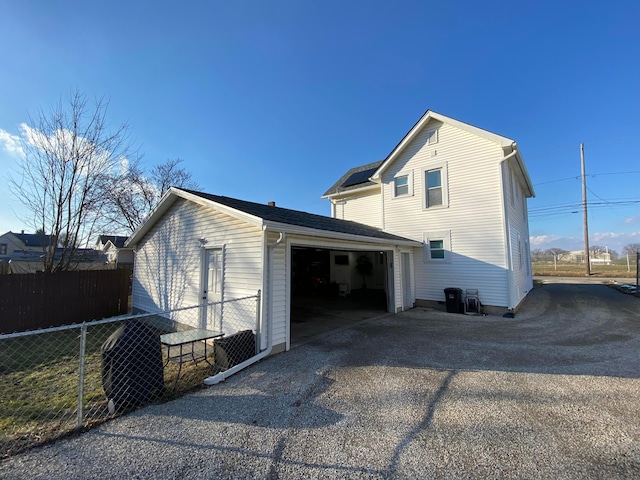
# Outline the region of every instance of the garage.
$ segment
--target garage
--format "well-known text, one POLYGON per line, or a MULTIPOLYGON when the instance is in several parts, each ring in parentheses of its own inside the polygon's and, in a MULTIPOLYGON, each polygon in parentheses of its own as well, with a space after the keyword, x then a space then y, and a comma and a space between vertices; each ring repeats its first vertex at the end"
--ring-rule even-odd
POLYGON ((302 343, 315 336, 328 331, 345 327, 361 320, 381 315, 388 311, 392 295, 393 282, 388 282, 388 277, 390 252, 369 250, 365 251, 346 250, 298 245, 291 245, 291 291, 290 332, 292 345, 302 343))

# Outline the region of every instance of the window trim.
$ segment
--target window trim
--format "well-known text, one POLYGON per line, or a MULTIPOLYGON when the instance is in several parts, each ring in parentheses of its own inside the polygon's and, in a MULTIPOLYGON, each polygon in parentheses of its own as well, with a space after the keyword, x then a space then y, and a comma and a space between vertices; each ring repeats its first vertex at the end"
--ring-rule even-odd
POLYGON ((426 130, 427 140, 426 145, 430 145, 437 144, 439 141, 439 129, 438 127, 434 127, 426 130), (435 140, 433 139, 435 136, 435 140))
POLYGON ((444 208, 448 208, 449 204, 448 191, 448 173, 447 162, 439 162, 441 163, 432 164, 422 169, 423 194, 422 203, 422 210, 428 210, 444 208), (442 205, 428 205, 428 197, 429 191, 427 177, 427 173, 436 170, 441 170, 442 205))
POLYGON ((413 196, 414 192, 413 185, 413 170, 409 171, 403 171, 399 172, 393 177, 392 188, 392 198, 400 198, 409 196, 413 196), (407 193, 397 194, 396 180, 403 177, 407 177, 407 193))
MULTIPOLYGON (((424 249, 423 257, 424 263, 451 263, 451 230, 427 232, 423 235, 424 244, 423 251, 424 249), (444 258, 433 258, 431 255, 430 241, 442 241, 444 253, 444 258)), ((442 249, 433 249, 437 251, 442 249)))

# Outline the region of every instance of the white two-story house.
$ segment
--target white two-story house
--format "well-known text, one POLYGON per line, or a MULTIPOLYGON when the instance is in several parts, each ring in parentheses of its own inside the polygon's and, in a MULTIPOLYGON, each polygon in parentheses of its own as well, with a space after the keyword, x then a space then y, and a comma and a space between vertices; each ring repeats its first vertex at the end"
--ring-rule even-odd
POLYGON ((360 222, 379 228, 386 232, 421 242, 423 248, 413 248, 402 268, 412 291, 403 292, 404 305, 445 300, 444 288, 477 289, 485 311, 503 312, 516 310, 532 287, 527 206, 526 199, 534 196, 534 191, 516 141, 428 110, 384 160, 351 168, 323 195, 331 202, 331 217, 360 222))
POLYGON ((331 201, 331 216, 323 216, 276 206, 275 202, 261 203, 171 187, 147 219, 130 237, 126 246, 135 249, 132 304, 137 311, 157 312, 173 322, 173 328, 216 328, 228 335, 244 329, 253 329, 262 355, 289 349, 299 323, 310 320, 298 308, 320 298, 346 308, 341 296, 367 301, 385 311, 398 312, 426 302, 445 302, 444 288, 477 289, 485 312, 498 313, 516 310, 532 286, 530 270, 526 197, 533 197, 533 189, 517 146, 512 140, 435 113, 428 111, 384 160, 348 170, 324 195, 331 201), (254 315, 241 315, 243 324, 233 324, 233 301, 260 293, 257 320, 254 315))

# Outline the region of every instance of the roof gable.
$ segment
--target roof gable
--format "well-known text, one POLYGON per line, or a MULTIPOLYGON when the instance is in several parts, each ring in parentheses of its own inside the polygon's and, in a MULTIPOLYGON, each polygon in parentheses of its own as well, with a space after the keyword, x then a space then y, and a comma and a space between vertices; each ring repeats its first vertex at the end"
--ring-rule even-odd
POLYGON ((388 168, 391 163, 397 159, 404 150, 417 136, 422 129, 427 127, 430 121, 435 120, 439 122, 448 124, 496 143, 500 145, 500 147, 505 148, 512 147, 515 143, 513 140, 474 126, 437 113, 430 110, 427 110, 388 155, 377 170, 372 176, 373 181, 379 182, 382 173, 388 168))
POLYGON ((381 182, 381 175, 401 154, 404 150, 432 120, 450 125, 462 130, 478 136, 495 143, 501 147, 505 158, 514 156, 523 182, 525 183, 527 197, 534 197, 535 195, 532 183, 521 155, 514 140, 477 127, 429 110, 427 110, 389 154, 370 178, 374 182, 378 183, 381 182))
POLYGON ((99 235, 99 242, 104 245, 110 242, 117 248, 123 248, 128 237, 127 236, 109 235, 99 235))

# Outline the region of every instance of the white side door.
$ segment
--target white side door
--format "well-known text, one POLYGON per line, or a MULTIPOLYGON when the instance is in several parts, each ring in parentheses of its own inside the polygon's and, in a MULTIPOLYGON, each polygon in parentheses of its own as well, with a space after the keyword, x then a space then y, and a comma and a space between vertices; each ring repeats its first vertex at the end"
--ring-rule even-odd
POLYGON ((221 248, 205 250, 203 259, 204 263, 203 273, 204 277, 202 282, 203 288, 202 296, 203 304, 203 312, 200 327, 215 330, 222 330, 222 324, 223 274, 223 252, 221 248))

